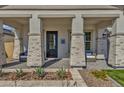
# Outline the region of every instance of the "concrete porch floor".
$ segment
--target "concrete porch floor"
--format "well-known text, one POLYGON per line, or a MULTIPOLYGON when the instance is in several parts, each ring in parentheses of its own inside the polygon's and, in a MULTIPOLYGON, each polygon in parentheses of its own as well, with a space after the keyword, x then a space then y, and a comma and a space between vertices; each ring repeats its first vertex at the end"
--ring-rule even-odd
MULTIPOLYGON (((69 66, 69 58, 65 58, 61 59, 49 58, 51 59, 46 60, 44 65, 42 66, 45 68, 63 68, 61 67, 68 68, 69 66)), ((32 68, 27 66, 27 62, 19 62, 19 60, 13 60, 13 63, 11 60, 11 64, 9 61, 8 63, 10 64, 8 64, 4 66, 3 67, 3 68, 8 69, 17 69, 22 68, 20 69, 32 68)))
POLYGON ((114 68, 110 67, 107 65, 105 60, 96 60, 96 62, 87 62, 87 69, 99 69, 97 70, 102 69, 112 69, 114 68))
MULTIPOLYGON (((62 67, 66 68, 70 67, 69 60, 69 58, 65 58, 61 59, 49 58, 51 59, 46 60, 44 66, 42 67, 47 68, 54 68, 52 69, 58 68, 62 68, 62 67)), ((106 64, 105 60, 96 60, 96 62, 87 62, 87 68, 85 69, 114 69, 110 67, 106 64)), ((8 69, 17 69, 22 68, 23 69, 30 68, 32 67, 27 67, 27 63, 25 62, 20 62, 17 60, 12 60, 15 62, 12 63, 11 61, 11 64, 8 64, 3 67, 3 68, 8 69)), ((124 68, 120 68, 120 69, 124 69, 124 68)))

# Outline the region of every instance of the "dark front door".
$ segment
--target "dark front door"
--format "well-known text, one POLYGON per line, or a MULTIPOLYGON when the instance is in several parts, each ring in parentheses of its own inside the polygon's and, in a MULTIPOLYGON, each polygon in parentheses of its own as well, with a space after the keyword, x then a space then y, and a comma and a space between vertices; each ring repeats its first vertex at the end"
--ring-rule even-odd
POLYGON ((47 52, 47 57, 52 58, 56 58, 58 54, 58 46, 57 41, 58 43, 58 32, 56 31, 47 31, 46 39, 47 49, 46 48, 47 52))

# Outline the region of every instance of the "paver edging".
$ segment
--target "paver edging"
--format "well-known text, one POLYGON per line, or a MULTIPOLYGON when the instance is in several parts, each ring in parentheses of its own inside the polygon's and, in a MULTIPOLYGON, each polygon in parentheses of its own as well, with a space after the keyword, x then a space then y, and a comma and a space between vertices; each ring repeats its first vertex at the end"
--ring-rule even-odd
POLYGON ((119 83, 109 76, 108 75, 108 79, 109 79, 118 87, 123 87, 123 86, 119 84, 119 83))

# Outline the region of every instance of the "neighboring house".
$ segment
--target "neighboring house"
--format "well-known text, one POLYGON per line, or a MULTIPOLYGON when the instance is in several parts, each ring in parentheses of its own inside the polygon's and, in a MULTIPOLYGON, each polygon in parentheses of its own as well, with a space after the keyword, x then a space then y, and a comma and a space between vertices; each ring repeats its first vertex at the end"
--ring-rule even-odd
MULTIPOLYGON (((70 60, 70 64, 73 68, 74 67, 86 66, 86 57, 92 55, 93 55, 98 59, 103 59, 103 60, 107 59, 109 65, 123 67, 124 65, 124 56, 123 58, 124 52, 124 16, 123 11, 121 11, 118 7, 106 5, 85 5, 59 6, 36 5, 32 6, 30 5, 26 6, 22 5, 23 6, 13 5, 9 5, 1 8, 0 9, 0 25, 2 26, 3 23, 13 26, 16 29, 13 29, 15 33, 14 44, 13 58, 18 60, 20 52, 28 51, 27 64, 27 66, 41 66, 44 64, 44 60, 47 58, 69 58, 70 60)), ((4 64, 6 63, 3 45, 2 35, 3 33, 1 27, 0 34, 0 52, 0 64, 4 64)))

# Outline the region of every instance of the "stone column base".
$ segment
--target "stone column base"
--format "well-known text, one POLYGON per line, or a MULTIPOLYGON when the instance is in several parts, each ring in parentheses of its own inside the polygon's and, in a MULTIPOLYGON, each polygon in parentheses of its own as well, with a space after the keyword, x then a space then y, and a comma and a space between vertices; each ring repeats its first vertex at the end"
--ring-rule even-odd
POLYGON ((117 34, 115 35, 114 35, 109 38, 110 42, 109 51, 109 58, 108 63, 113 66, 118 67, 124 67, 124 34, 117 34))
POLYGON ((0 65, 6 64, 6 58, 4 45, 3 37, 3 33, 0 33, 0 65))
POLYGON ((42 40, 41 39, 41 35, 39 34, 31 34, 29 35, 29 39, 28 43, 29 41, 28 46, 28 55, 27 62, 27 66, 42 66, 43 64, 43 57, 42 48, 43 46, 41 44, 42 40))
POLYGON ((85 48, 84 39, 84 35, 82 34, 72 34, 71 43, 71 48, 70 61, 70 65, 73 67, 77 66, 81 67, 85 66, 84 67, 86 66, 85 55, 85 48))

